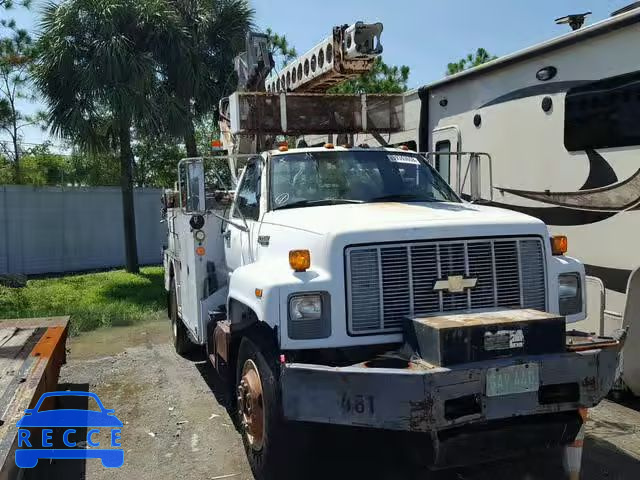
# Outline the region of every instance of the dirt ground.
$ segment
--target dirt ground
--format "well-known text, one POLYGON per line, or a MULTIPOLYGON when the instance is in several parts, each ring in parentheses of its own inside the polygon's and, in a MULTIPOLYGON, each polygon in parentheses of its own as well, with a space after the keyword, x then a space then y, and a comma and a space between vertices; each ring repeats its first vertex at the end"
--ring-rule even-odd
MULTIPOLYGON (((40 462, 37 468, 28 472, 26 479, 100 480, 106 479, 167 480, 201 479, 206 480, 249 480, 253 478, 246 460, 241 440, 225 407, 226 401, 215 376, 202 357, 187 361, 177 356, 169 342, 169 322, 153 322, 140 325, 96 331, 69 340, 68 362, 61 371, 60 389, 96 392, 107 408, 112 408, 123 423, 122 442, 125 453, 125 463, 121 469, 104 469, 99 460, 40 462)), ((527 463, 521 460, 462 470, 433 474, 410 467, 406 458, 374 432, 368 434, 342 429, 317 431, 327 448, 313 459, 307 478, 417 479, 483 480, 551 478, 546 475, 532 477, 527 463)), ((583 463, 583 480, 640 479, 640 412, 605 400, 600 406, 591 411, 583 463)))

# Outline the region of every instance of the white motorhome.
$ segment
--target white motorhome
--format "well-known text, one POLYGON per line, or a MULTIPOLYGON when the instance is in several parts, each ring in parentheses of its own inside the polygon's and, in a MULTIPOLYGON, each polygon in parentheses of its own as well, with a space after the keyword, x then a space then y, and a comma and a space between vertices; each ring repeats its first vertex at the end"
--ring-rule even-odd
MULTIPOLYGON (((629 276, 640 264, 637 234, 640 218, 640 166, 637 161, 640 139, 640 8, 630 8, 602 21, 409 92, 405 96, 405 130, 383 138, 390 145, 407 145, 420 152, 477 151, 489 152, 493 161, 482 164, 483 185, 482 195, 490 204, 528 214, 543 220, 554 234, 568 235, 570 252, 584 262, 588 275, 601 279, 606 289, 606 305, 602 305, 599 282, 588 282, 590 317, 582 327, 607 335, 622 327, 629 276), (603 322, 597 313, 605 310, 603 322)), ((461 173, 453 156, 440 155, 433 158, 435 168, 462 196, 469 191, 459 185, 468 168, 463 160, 461 173)), ((373 136, 359 135, 353 143, 378 144, 373 136)), ((311 145, 319 141, 307 139, 311 145)))

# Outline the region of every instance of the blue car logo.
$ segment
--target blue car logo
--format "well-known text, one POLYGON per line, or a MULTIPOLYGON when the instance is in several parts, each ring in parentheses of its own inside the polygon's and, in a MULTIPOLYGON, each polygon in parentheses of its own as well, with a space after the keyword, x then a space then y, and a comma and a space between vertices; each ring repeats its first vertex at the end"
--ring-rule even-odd
POLYGON ((51 392, 43 394, 34 408, 25 410, 25 414, 18 422, 18 447, 15 453, 16 465, 21 468, 34 468, 40 459, 79 459, 100 458, 104 467, 111 468, 121 467, 124 462, 124 452, 120 443, 122 423, 115 415, 114 410, 106 409, 96 394, 88 392, 64 391, 66 392, 51 392), (39 411, 46 398, 62 396, 86 397, 94 399, 99 407, 100 411, 84 409, 63 409, 39 411), (61 437, 55 440, 62 440, 66 448, 54 448, 53 443, 54 430, 63 432, 61 437), (104 430, 109 432, 109 448, 104 448, 100 441, 104 435, 104 430), (77 448, 79 442, 85 442, 89 448, 77 448), (87 429, 86 436, 80 434, 78 429, 87 429))

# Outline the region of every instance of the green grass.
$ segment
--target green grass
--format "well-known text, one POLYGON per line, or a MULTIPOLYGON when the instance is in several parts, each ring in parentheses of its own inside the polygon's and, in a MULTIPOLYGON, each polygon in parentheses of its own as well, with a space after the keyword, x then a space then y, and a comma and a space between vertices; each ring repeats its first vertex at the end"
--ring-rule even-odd
POLYGON ((29 280, 26 287, 16 289, 0 286, 0 318, 23 318, 71 315, 71 334, 98 328, 119 325, 129 325, 158 315, 158 312, 166 309, 166 296, 163 284, 163 267, 142 267, 140 275, 130 274, 120 270, 43 279, 29 280))

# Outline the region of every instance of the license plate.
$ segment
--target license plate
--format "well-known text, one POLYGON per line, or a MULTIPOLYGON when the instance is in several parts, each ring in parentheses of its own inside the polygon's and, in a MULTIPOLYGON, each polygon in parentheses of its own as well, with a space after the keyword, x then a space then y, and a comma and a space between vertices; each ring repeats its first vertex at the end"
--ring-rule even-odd
POLYGON ((492 397, 538 391, 539 387, 539 365, 534 363, 519 365, 498 368, 492 368, 487 371, 486 378, 486 396, 492 397))

